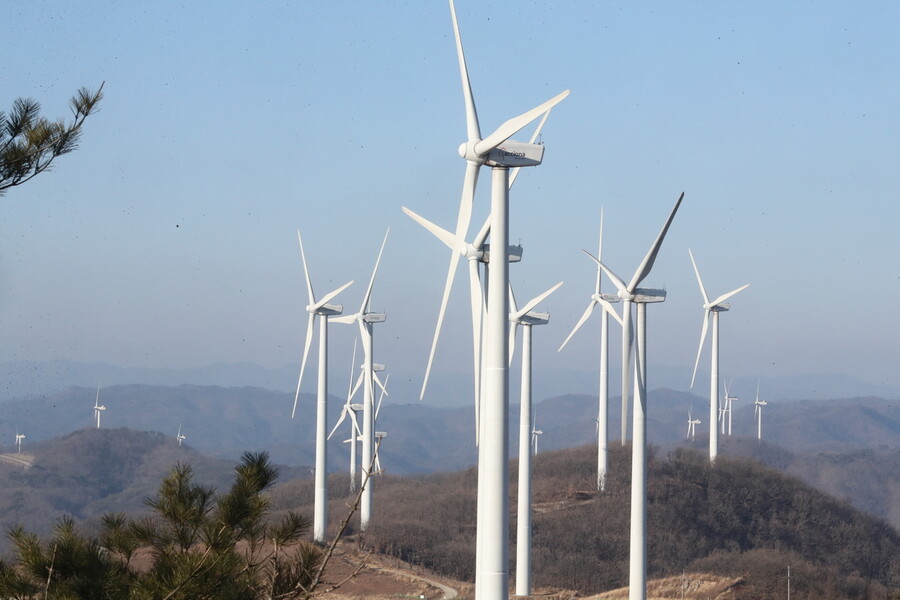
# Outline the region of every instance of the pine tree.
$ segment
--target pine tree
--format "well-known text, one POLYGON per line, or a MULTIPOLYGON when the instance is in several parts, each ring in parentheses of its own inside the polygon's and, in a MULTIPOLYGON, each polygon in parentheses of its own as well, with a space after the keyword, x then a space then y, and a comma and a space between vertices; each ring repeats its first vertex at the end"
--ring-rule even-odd
POLYGON ((23 98, 16 99, 9 114, 0 111, 0 197, 9 188, 23 184, 50 167, 56 158, 77 148, 82 126, 87 117, 97 111, 102 95, 103 83, 95 93, 83 87, 69 100, 74 119, 67 123, 63 120, 51 121, 40 115, 40 105, 35 99, 23 98))

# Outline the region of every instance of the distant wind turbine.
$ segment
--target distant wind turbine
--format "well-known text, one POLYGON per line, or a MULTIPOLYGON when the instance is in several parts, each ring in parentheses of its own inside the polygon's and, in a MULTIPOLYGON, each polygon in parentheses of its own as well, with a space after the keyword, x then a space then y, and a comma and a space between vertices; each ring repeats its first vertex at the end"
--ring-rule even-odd
MULTIPOLYGON (((601 262, 595 259, 605 273, 613 282, 623 303, 623 339, 630 338, 631 330, 630 316, 632 303, 636 304, 635 400, 633 414, 632 455, 632 480, 630 550, 629 600, 646 600, 647 550, 647 427, 646 422, 647 400, 646 361, 646 304, 665 301, 666 290, 637 288, 651 270, 667 232, 684 197, 682 193, 653 244, 631 279, 628 285, 601 262)), ((623 352, 623 363, 627 364, 630 351, 630 343, 628 352, 623 352)))
POLYGON ((533 420, 531 431, 531 436, 534 456, 537 456, 538 452, 538 440, 540 435, 543 435, 543 431, 536 428, 535 420, 533 420))
POLYGON ((181 447, 183 442, 186 438, 187 437, 182 434, 182 424, 180 424, 178 430, 176 437, 178 444, 179 447, 181 447))
MULTIPOLYGON (((600 372, 598 406, 597 426, 596 431, 598 439, 597 482, 597 490, 604 491, 608 467, 608 362, 608 315, 612 315, 621 326, 623 322, 610 303, 620 301, 617 295, 605 295, 601 293, 601 281, 602 271, 598 263, 596 269, 596 281, 595 290, 585 311, 569 335, 557 350, 561 351, 578 330, 590 317, 596 305, 601 305, 600 326, 600 372)), ((627 418, 628 409, 627 402, 627 394, 622 396, 622 445, 626 440, 627 418)), ((597 260, 602 260, 603 212, 601 208, 600 223, 600 231, 597 260)))
POLYGON ((522 357, 519 436, 519 450, 517 538, 516 595, 523 596, 531 596, 531 468, 530 443, 532 439, 536 454, 537 444, 532 407, 532 327, 549 323, 549 314, 532 311, 535 307, 564 283, 560 282, 526 303, 521 309, 517 308, 514 294, 511 285, 509 289, 510 312, 509 317, 511 325, 509 333, 509 358, 511 363, 514 354, 516 334, 519 326, 522 326, 522 357))
POLYGON ((327 355, 328 323, 329 317, 342 314, 342 304, 328 304, 336 296, 354 282, 351 281, 330 292, 317 301, 313 289, 300 233, 298 228, 297 235, 304 270, 308 299, 306 310, 309 314, 304 349, 292 413, 292 419, 295 415, 303 377, 314 331, 315 317, 319 316, 319 335, 316 440, 315 488, 313 537, 316 542, 324 542, 327 528, 327 509, 328 503, 327 480, 327 451, 326 447, 327 427, 327 355))
MULTIPOLYGON (((356 480, 357 446, 361 432, 358 422, 357 413, 363 410, 363 404, 352 404, 352 399, 358 386, 354 387, 354 381, 353 377, 355 369, 356 353, 358 339, 355 339, 351 363, 351 367, 347 398, 338 420, 328 436, 329 440, 348 416, 350 417, 350 438, 344 442, 350 444, 350 491, 352 495, 356 488, 356 480)), ((360 378, 362 378, 362 372, 360 378)))
POLYGON ((99 429, 100 427, 100 418, 101 412, 106 410, 105 406, 99 404, 99 397, 100 387, 98 383, 97 392, 95 402, 93 409, 96 420, 96 428, 99 429))
POLYGON ((734 400, 739 400, 739 398, 730 394, 729 390, 729 386, 726 382, 725 387, 725 391, 724 402, 721 413, 722 415, 722 421, 721 425, 722 429, 722 434, 726 435, 726 418, 727 420, 727 435, 732 436, 732 425, 733 403, 734 400))
POLYGON ((22 441, 26 437, 25 434, 19 433, 17 429, 17 432, 15 438, 15 442, 17 449, 17 453, 21 453, 22 441))
POLYGON ((700 342, 691 381, 692 388, 709 325, 710 315, 712 322, 711 357, 710 388, 710 428, 709 455, 710 461, 714 461, 718 452, 718 433, 715 423, 717 419, 719 384, 719 313, 730 310, 730 305, 724 301, 750 285, 746 284, 736 289, 721 295, 711 302, 703 284, 695 261, 692 253, 689 249, 689 254, 703 298, 704 318, 701 333, 700 342))
POLYGON ((762 428, 762 407, 767 406, 767 401, 759 399, 759 378, 758 380, 756 398, 754 404, 754 415, 757 422, 757 434, 758 440, 761 440, 762 428))
POLYGON ((696 430, 696 425, 701 424, 701 419, 692 419, 692 410, 689 410, 688 429, 686 438, 689 439, 693 442, 695 438, 696 430))
POLYGON ((373 483, 370 471, 374 464, 375 439, 374 434, 374 381, 373 356, 374 348, 373 324, 386 321, 385 313, 374 313, 369 311, 369 307, 372 291, 380 262, 390 231, 388 228, 378 254, 367 289, 357 313, 334 318, 333 322, 346 324, 357 323, 363 349, 365 364, 364 375, 362 441, 362 479, 364 487, 360 503, 360 530, 365 531, 371 519, 372 511, 372 497, 373 483))

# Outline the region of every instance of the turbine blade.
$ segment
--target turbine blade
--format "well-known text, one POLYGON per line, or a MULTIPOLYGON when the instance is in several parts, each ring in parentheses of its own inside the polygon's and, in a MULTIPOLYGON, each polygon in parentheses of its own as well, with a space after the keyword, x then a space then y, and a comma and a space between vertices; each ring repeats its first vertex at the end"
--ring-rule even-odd
POLYGON ((308 356, 314 330, 314 322, 315 316, 313 313, 309 313, 308 323, 301 367, 296 390, 291 417, 292 419, 294 418, 298 402, 301 384, 308 356))
POLYGON ((519 324, 517 321, 512 321, 509 326, 508 343, 508 366, 510 366, 514 357, 516 336, 519 324))
POLYGON ((377 374, 378 373, 373 371, 373 377, 381 392, 381 395, 386 395, 387 393, 386 387, 377 374))
POLYGON ((369 284, 360 309, 360 313, 364 314, 368 309, 372 290, 384 248, 390 232, 390 228, 388 228, 382 243, 370 280, 369 284))
POLYGON ((483 249, 483 246, 490 232, 491 219, 491 215, 488 215, 482 227, 477 234, 473 240, 472 244, 475 249, 479 251, 483 249))
POLYGON ((705 341, 708 329, 710 312, 708 308, 704 312, 704 318, 701 332, 701 336, 692 376, 690 388, 692 390, 700 358, 705 341))
POLYGON ((733 296, 739 292, 749 287, 749 284, 746 284, 738 288, 720 296, 715 300, 711 304, 711 306, 716 306, 733 296))
POLYGON ((629 293, 633 293, 637 287, 650 272, 660 249, 662 243, 682 201, 684 196, 684 192, 682 192, 659 234, 642 262, 636 271, 632 279, 627 288, 629 293))
POLYGON ((297 232, 303 266, 304 268, 305 279, 308 293, 308 304, 311 306, 316 303, 309 273, 308 265, 306 260, 299 228, 298 228, 297 232))
POLYGON ((341 412, 338 420, 333 428, 329 434, 328 433, 327 439, 330 440, 333 435, 337 430, 341 424, 345 419, 349 408, 345 405, 341 412))
POLYGON ((610 315, 618 322, 620 326, 623 325, 623 319, 616 311, 612 304, 608 301, 600 297, 597 301, 603 308, 610 315))
POLYGON ((587 308, 582 315, 569 335, 561 345, 558 350, 558 352, 562 350, 566 345, 569 341, 580 328, 588 319, 592 313, 593 309, 596 304, 596 301, 592 299, 589 304, 587 308))
POLYGON ((602 271, 598 264, 602 259, 602 250, 603 228, 603 209, 601 206, 600 217, 600 229, 598 245, 597 262, 598 261, 596 277, 595 294, 599 295, 601 292, 601 277, 602 271))
POLYGON ((526 305, 515 313, 517 319, 525 315, 536 307, 540 303, 565 283, 561 281, 538 296, 529 301, 526 305))
POLYGON ((351 314, 333 317, 329 320, 334 323, 347 324, 353 323, 358 320, 359 314, 357 313, 355 314, 351 314))
POLYGON ((384 385, 379 381, 379 385, 381 389, 381 393, 379 396, 375 409, 374 419, 377 420, 384 397, 388 394, 386 389, 386 385, 389 379, 390 375, 388 374, 385 379, 384 385))
POLYGON ((411 218, 436 237, 448 247, 452 250, 457 250, 455 243, 455 238, 453 234, 429 221, 406 207, 402 207, 402 211, 411 218))
POLYGON ((338 288, 330 292, 324 296, 317 302, 310 307, 314 310, 313 311, 317 310, 322 307, 326 304, 341 292, 351 285, 353 284, 353 279, 338 288))
POLYGON ((486 138, 478 142, 474 146, 474 151, 479 156, 484 156, 489 152, 500 145, 523 128, 567 97, 571 91, 566 90, 538 106, 516 117, 511 118, 505 122, 486 138))
MULTIPOLYGON (((544 113, 543 117, 529 141, 530 144, 534 144, 538 138, 543 127, 547 120, 552 109, 544 113)), ((516 167, 511 169, 509 174, 508 189, 511 189, 516 178, 522 167, 516 167)))
POLYGON ((348 398, 348 403, 355 395, 361 386, 364 380, 364 373, 365 372, 361 371, 352 389, 348 398))
POLYGON ((701 292, 703 296, 705 306, 710 306, 709 299, 701 278, 699 272, 699 271, 691 251, 689 248, 689 254, 700 288, 701 292))
POLYGON ((352 392, 353 388, 353 376, 355 369, 357 344, 358 342, 358 338, 354 338, 354 343, 352 356, 351 363, 351 368, 349 378, 347 400, 347 404, 349 404, 353 394, 352 392))
POLYGON ((467 166, 457 224, 454 248, 451 252, 451 257, 435 330, 420 396, 420 400, 424 398, 440 332, 453 282, 458 265, 459 255, 459 249, 462 245, 469 226, 479 166, 471 162, 467 162, 467 166))
POLYGON ((351 410, 350 415, 353 426, 354 431, 351 436, 357 438, 362 434, 361 427, 360 429, 358 421, 355 410, 351 410))
POLYGON ((480 139, 481 136, 475 103, 468 74, 455 8, 453 0, 450 0, 450 7, 458 58, 459 67, 466 110, 466 119, 468 140, 480 139))

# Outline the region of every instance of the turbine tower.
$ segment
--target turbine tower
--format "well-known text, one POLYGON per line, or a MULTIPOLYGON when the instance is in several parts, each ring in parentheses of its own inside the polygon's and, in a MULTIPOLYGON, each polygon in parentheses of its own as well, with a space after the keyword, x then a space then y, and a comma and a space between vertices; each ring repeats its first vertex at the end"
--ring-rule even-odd
POLYGON ((374 282, 390 229, 388 229, 383 240, 367 289, 357 313, 334 318, 334 322, 347 324, 354 323, 358 325, 365 360, 363 394, 362 450, 361 454, 363 490, 360 505, 360 530, 365 532, 371 519, 372 511, 372 496, 373 482, 370 476, 374 461, 375 438, 374 433, 374 373, 373 352, 373 324, 386 321, 386 314, 369 312, 369 305, 374 282))
MULTIPOLYGON (((669 227, 683 199, 682 192, 658 236, 628 285, 601 262, 597 261, 601 268, 613 282, 623 303, 623 328, 630 335, 630 304, 636 303, 635 400, 633 414, 632 453, 632 478, 629 594, 630 600, 646 600, 647 548, 646 524, 647 520, 647 459, 646 420, 647 398, 646 367, 646 305, 650 303, 663 302, 666 296, 665 290, 637 288, 650 272, 669 227)), ((623 355, 623 363, 628 363, 628 355, 623 355)))
POLYGON ((511 324, 509 342, 510 364, 514 353, 515 339, 518 326, 522 325, 522 357, 519 437, 519 461, 517 510, 518 510, 516 543, 517 549, 516 578, 516 596, 531 596, 531 461, 530 446, 533 445, 535 454, 537 450, 537 435, 542 433, 534 428, 534 418, 532 408, 532 327, 549 323, 549 314, 532 311, 536 306, 561 286, 563 282, 559 283, 528 302, 521 309, 517 309, 512 287, 508 288, 511 307, 509 318, 511 324))
POLYGON ((98 383, 97 393, 95 400, 95 404, 93 408, 94 414, 96 421, 96 428, 99 429, 100 427, 100 418, 101 412, 106 410, 105 405, 99 405, 99 395, 100 387, 98 383))
POLYGON ((759 379, 758 381, 756 397, 754 404, 754 413, 755 419, 757 423, 757 437, 759 441, 761 441, 762 427, 762 407, 767 406, 767 401, 759 399, 759 379))
MULTIPOLYGON (((596 305, 600 305, 602 309, 600 319, 600 374, 598 404, 597 429, 598 443, 597 480, 596 484, 599 491, 604 491, 608 467, 608 329, 608 315, 612 315, 621 326, 622 320, 611 306, 611 302, 618 302, 618 295, 605 295, 601 293, 601 280, 602 270, 596 264, 596 281, 595 290, 585 311, 569 335, 557 351, 561 351, 578 330, 590 317, 596 305)), ((627 396, 623 396, 622 425, 622 443, 625 443, 627 419, 627 396)), ((603 212, 601 208, 600 225, 600 234, 597 259, 602 261, 603 212)))
POLYGON ((319 335, 316 442, 315 491, 313 536, 315 541, 321 543, 325 541, 327 526, 327 452, 326 448, 327 416, 327 342, 328 320, 330 316, 341 315, 343 307, 339 304, 328 304, 332 299, 354 282, 349 282, 327 294, 317 301, 313 289, 299 228, 297 234, 304 271, 308 298, 306 310, 309 314, 304 349, 291 417, 295 417, 303 376, 314 332, 315 318, 319 316, 319 335))
POLYGON ((712 321, 710 389, 710 429, 709 452, 710 462, 715 461, 718 451, 718 432, 715 426, 717 419, 719 380, 719 313, 730 310, 730 304, 726 304, 725 300, 750 286, 746 284, 730 292, 723 294, 711 302, 703 284, 695 261, 692 253, 689 249, 689 254, 698 282, 704 302, 704 318, 702 326, 700 342, 691 382, 692 389, 709 324, 710 316, 712 321))
MULTIPOLYGON (((483 366, 484 370, 480 415, 479 492, 476 544, 476 597, 480 600, 490 600, 508 597, 508 400, 508 261, 500 260, 491 264, 488 277, 487 316, 484 326, 483 366)), ((482 137, 464 55, 454 3, 449 1, 466 114, 467 140, 458 149, 467 164, 453 244, 458 249, 463 246, 470 222, 478 174, 482 165, 492 166, 490 234, 492 247, 505 248, 509 247, 508 214, 510 168, 539 165, 542 161, 544 146, 536 144, 511 141, 511 137, 563 100, 569 94, 567 90, 533 109, 507 121, 487 137, 482 137)), ((458 263, 458 252, 452 252, 442 306, 446 306, 446 301, 458 263)), ((439 324, 443 317, 443 309, 439 315, 439 324)))
POLYGON ((182 424, 180 424, 178 430, 176 437, 178 445, 180 448, 182 446, 182 442, 187 438, 182 433, 182 424))

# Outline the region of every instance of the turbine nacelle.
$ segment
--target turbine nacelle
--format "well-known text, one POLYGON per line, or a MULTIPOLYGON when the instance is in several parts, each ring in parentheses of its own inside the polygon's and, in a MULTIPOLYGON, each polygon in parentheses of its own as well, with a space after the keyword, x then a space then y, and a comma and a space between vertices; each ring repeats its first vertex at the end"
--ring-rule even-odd
POLYGON ((516 320, 512 319, 510 320, 523 325, 531 325, 529 326, 548 324, 550 315, 548 313, 530 312, 524 315, 523 315, 516 320))
POLYGON ((326 316, 334 316, 342 314, 343 308, 343 304, 325 304, 320 306, 310 305, 306 305, 306 311, 317 315, 326 316))
POLYGON ((541 164, 544 152, 544 146, 540 144, 508 140, 493 148, 488 148, 486 152, 478 153, 483 145, 483 140, 472 140, 459 145, 458 152, 460 156, 468 161, 481 165, 515 168, 521 167, 536 166, 541 164))
MULTIPOLYGON (((508 248, 508 253, 507 258, 509 263, 514 263, 522 261, 523 249, 523 245, 510 245, 508 248)), ((484 244, 479 261, 485 263, 490 263, 490 244, 484 244)))
POLYGON ((714 312, 724 312, 729 311, 731 307, 730 303, 723 303, 719 304, 710 306, 705 304, 704 307, 707 311, 714 312))
POLYGON ((631 296, 630 301, 637 303, 655 303, 664 302, 667 294, 666 290, 660 289, 638 288, 631 296))
POLYGON ((361 316, 361 320, 367 323, 381 323, 386 321, 386 313, 367 313, 361 316))

